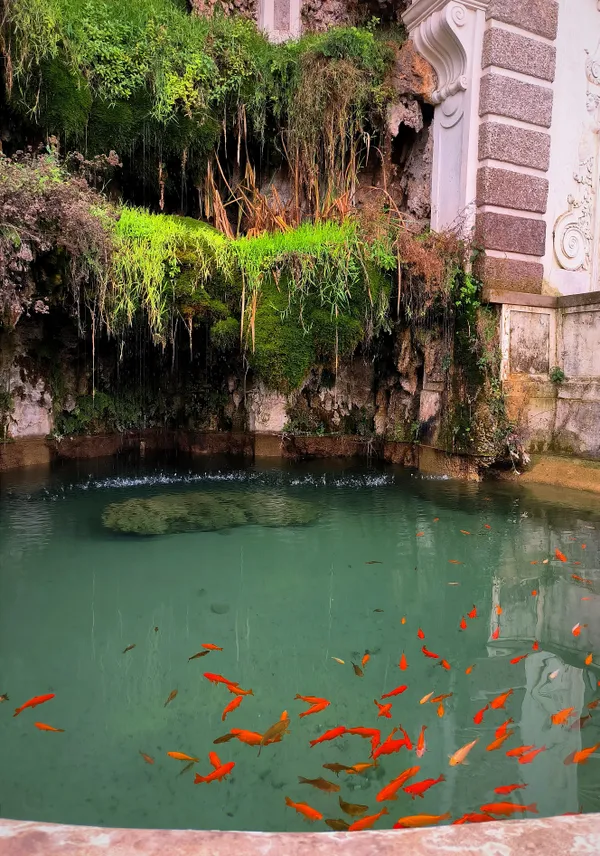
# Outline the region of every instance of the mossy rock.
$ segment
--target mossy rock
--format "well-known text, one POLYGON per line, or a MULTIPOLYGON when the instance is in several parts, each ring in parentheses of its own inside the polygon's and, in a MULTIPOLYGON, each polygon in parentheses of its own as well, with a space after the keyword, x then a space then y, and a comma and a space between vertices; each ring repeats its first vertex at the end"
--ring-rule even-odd
POLYGON ((311 524, 318 517, 318 509, 313 504, 275 494, 236 493, 204 493, 166 494, 148 498, 131 499, 111 504, 103 511, 102 520, 104 526, 118 532, 142 535, 157 535, 195 531, 213 531, 251 524, 273 527, 311 524))

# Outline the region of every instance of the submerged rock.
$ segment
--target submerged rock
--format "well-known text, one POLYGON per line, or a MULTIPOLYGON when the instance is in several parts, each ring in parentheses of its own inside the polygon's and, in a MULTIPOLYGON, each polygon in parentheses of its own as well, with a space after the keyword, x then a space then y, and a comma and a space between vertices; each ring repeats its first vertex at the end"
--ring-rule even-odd
POLYGON ((305 501, 272 494, 258 494, 242 492, 224 493, 200 493, 166 494, 147 498, 131 499, 111 504, 103 511, 102 520, 105 527, 119 532, 143 535, 156 535, 194 531, 215 531, 243 525, 259 525, 272 527, 301 525, 313 522, 319 514, 316 506, 305 501))

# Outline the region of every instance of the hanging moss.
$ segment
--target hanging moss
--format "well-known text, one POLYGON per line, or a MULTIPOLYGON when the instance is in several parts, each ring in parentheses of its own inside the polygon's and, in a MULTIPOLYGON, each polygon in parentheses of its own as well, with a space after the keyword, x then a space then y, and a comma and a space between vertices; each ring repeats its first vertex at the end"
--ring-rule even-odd
POLYGON ((216 322, 211 329, 211 344, 218 350, 222 352, 230 352, 239 347, 240 341, 240 323, 238 319, 230 317, 216 322))

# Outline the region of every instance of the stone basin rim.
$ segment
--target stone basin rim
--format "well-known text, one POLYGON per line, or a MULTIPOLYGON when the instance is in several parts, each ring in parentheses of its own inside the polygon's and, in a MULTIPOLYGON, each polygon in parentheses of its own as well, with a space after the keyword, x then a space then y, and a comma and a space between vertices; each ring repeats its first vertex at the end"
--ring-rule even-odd
POLYGON ((90 856, 107 852, 114 856, 164 856, 165 851, 184 856, 227 856, 234 853, 246 856, 263 856, 270 852, 296 856, 325 856, 333 851, 364 856, 385 856, 409 851, 412 856, 455 856, 480 854, 484 856, 516 856, 523 853, 535 855, 550 852, 555 856, 565 856, 574 852, 600 853, 600 813, 454 826, 444 826, 402 831, 369 831, 358 834, 342 832, 320 832, 282 833, 200 830, 116 828, 67 825, 45 822, 0 820, 0 856, 90 856))

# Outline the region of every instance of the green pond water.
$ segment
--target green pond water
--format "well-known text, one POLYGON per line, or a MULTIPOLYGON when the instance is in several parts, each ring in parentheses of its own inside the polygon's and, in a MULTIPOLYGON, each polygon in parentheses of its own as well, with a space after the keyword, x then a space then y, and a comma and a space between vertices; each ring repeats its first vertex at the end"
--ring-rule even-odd
POLYGON ((561 494, 542 497, 508 485, 476 485, 424 478, 404 471, 306 465, 277 469, 137 465, 85 464, 37 477, 34 471, 3 476, 0 486, 0 692, 10 696, 0 707, 0 812, 2 817, 94 825, 283 831, 328 830, 322 820, 311 826, 285 803, 285 797, 308 803, 327 818, 344 818, 337 796, 298 782, 298 777, 324 777, 340 786, 342 799, 369 806, 368 815, 389 807, 375 828, 387 829, 405 815, 450 813, 453 820, 490 802, 536 803, 541 816, 600 809, 600 758, 593 753, 586 765, 564 765, 568 754, 600 742, 600 707, 580 729, 578 719, 591 713, 587 705, 600 696, 599 551, 598 505, 561 494), (112 522, 122 515, 113 503, 169 495, 180 509, 189 495, 218 498, 220 518, 238 525, 212 529, 151 536, 123 534, 104 527, 101 519, 112 504, 112 522), (362 775, 332 774, 322 764, 369 762, 370 742, 348 734, 310 749, 309 740, 338 725, 380 727, 383 739, 401 723, 414 743, 425 724, 426 752, 420 760, 405 747, 362 775), (234 727, 263 733, 285 710, 291 716, 290 733, 261 751, 233 740, 215 747, 213 740, 234 727), (414 801, 401 790, 397 801, 376 802, 377 792, 406 768, 422 767, 412 783, 444 774, 445 780, 414 801), (222 723, 221 712, 234 695, 202 677, 209 670, 254 691, 222 723), (194 773, 209 774, 211 750, 236 767, 224 782, 194 785, 194 773), (393 701, 392 719, 378 718, 374 700, 403 683, 409 688, 393 701), (293 698, 297 694, 324 697, 332 703, 324 712, 299 719, 307 705, 293 698), (504 753, 523 744, 547 748, 526 766, 504 753), (510 716, 515 732, 498 751, 487 751, 496 729, 510 716), (487 702, 513 688, 504 710, 489 710, 478 727, 472 718, 487 702), (449 755, 477 737, 467 766, 449 767, 449 755), (54 692, 53 700, 13 717, 14 709, 32 697, 54 692), (418 702, 429 692, 452 693, 440 718, 435 704, 418 702), (184 752, 201 759, 190 771, 166 752, 184 752), (205 642, 223 646, 223 651, 189 661, 205 642), (551 716, 569 706, 575 710, 565 726, 552 724, 551 716), (421 653, 422 644, 449 662, 450 672, 421 653), (494 794, 495 786, 527 784, 507 797, 494 794), (352 670, 367 650, 371 656, 361 679, 352 670), (458 624, 475 603, 478 614, 462 632, 458 624), (35 721, 64 729, 64 734, 39 731, 35 721), (311 522, 297 523, 297 500, 311 522), (397 667, 403 650, 409 663, 406 672, 397 667), (568 564, 555 559, 556 547, 569 559, 568 564), (156 760, 147 765, 140 751, 156 760))

